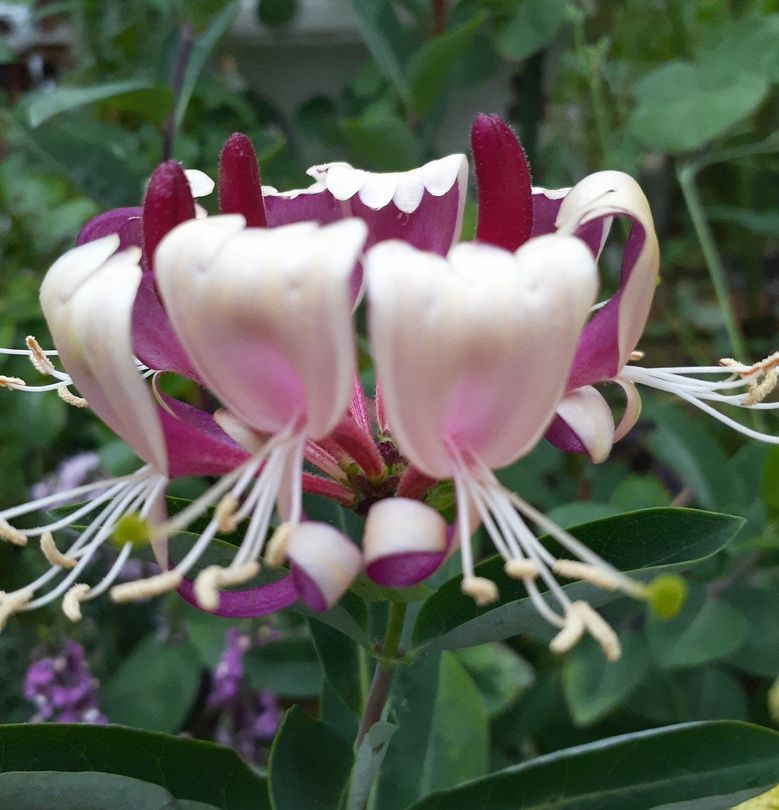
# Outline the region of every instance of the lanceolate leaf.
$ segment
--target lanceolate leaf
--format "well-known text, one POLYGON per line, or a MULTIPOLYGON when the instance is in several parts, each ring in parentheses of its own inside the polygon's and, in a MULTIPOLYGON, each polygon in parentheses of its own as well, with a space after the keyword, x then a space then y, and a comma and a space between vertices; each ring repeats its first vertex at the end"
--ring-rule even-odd
MULTIPOLYGON (((22 771, 32 772, 47 771, 71 772, 82 775, 113 774, 161 786, 176 799, 196 801, 225 810, 266 810, 270 807, 265 780, 258 776, 231 750, 208 743, 119 727, 85 725, 42 724, 0 726, 0 774, 22 771)), ((0 793, 0 806, 17 807, 6 802, 0 793)), ((90 807, 86 795, 82 807, 90 807)), ((138 808, 147 807, 139 799, 138 808)), ((39 807, 60 806, 43 803, 39 807)))
MULTIPOLYGON (((681 569, 722 549, 732 538, 744 521, 732 516, 687 509, 657 508, 636 511, 592 522, 572 529, 573 534, 609 562, 624 571, 648 571, 658 569, 681 569)), ((477 608, 474 601, 460 592, 460 575, 449 581, 423 603, 413 630, 413 641, 416 647, 431 644, 439 648, 452 649, 505 639, 520 633, 548 633, 547 628, 532 606, 523 586, 503 573, 503 561, 496 556, 477 566, 477 574, 490 578, 498 585, 500 596, 498 602, 484 608, 477 608)), ((565 587, 571 599, 586 599, 597 607, 621 597, 613 592, 599 591, 592 586, 576 583, 565 587)))
POLYGON ((655 808, 667 804, 675 807, 687 807, 686 800, 706 800, 689 805, 699 810, 733 806, 719 803, 720 797, 738 793, 737 802, 774 786, 779 766, 779 733, 753 725, 727 721, 707 723, 691 723, 625 735, 549 754, 432 795, 413 805, 411 810, 518 810, 624 810, 628 808, 655 808))

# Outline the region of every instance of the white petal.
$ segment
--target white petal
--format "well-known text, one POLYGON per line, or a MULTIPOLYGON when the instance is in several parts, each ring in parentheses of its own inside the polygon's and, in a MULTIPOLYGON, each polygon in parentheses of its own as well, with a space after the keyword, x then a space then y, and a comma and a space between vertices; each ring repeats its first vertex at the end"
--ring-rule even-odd
POLYGON ((557 407, 557 414, 577 436, 586 449, 593 463, 600 463, 606 460, 610 454, 614 438, 614 423, 611 410, 602 395, 593 386, 583 386, 567 393, 557 407))
POLYGON ((408 214, 413 213, 418 207, 422 200, 425 190, 424 181, 421 169, 416 169, 407 172, 399 173, 397 177, 396 189, 394 194, 393 201, 396 207, 401 211, 408 214))
POLYGON ((115 249, 119 239, 113 236, 72 249, 54 264, 47 274, 41 287, 41 304, 62 363, 91 407, 105 423, 130 445, 136 454, 164 473, 167 469, 167 458, 162 430, 151 394, 137 371, 132 347, 131 326, 132 309, 141 277, 140 250, 134 247, 106 259, 107 251, 115 249))
POLYGON ((185 170, 185 175, 190 187, 191 194, 195 198, 211 195, 215 187, 215 182, 208 175, 201 171, 197 170, 185 170))
POLYGON ((396 191, 398 179, 398 175, 394 173, 366 173, 363 184, 359 192, 359 198, 365 205, 373 209, 378 210, 386 206, 392 201, 396 191))
POLYGON ((457 181, 464 190, 464 186, 467 182, 468 164, 467 158, 462 154, 453 154, 428 163, 421 167, 424 185, 427 191, 434 196, 442 196, 448 192, 457 181))
POLYGON ((360 191, 364 184, 368 173, 362 170, 356 169, 345 163, 331 164, 324 175, 324 181, 327 188, 336 199, 343 201, 351 198, 360 191))
POLYGON ((384 557, 402 554, 425 553, 442 553, 446 548, 446 522, 439 513, 422 502, 412 499, 395 497, 385 499, 376 503, 371 507, 366 520, 363 541, 363 549, 366 565, 384 557))

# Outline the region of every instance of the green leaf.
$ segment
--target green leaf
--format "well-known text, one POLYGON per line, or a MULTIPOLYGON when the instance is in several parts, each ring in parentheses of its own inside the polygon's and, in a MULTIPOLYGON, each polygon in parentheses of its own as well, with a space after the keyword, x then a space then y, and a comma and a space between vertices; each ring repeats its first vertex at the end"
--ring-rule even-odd
POLYGON ((106 681, 101 690, 101 707, 111 722, 142 728, 153 731, 176 732, 180 730, 196 698, 201 678, 200 658, 195 648, 187 641, 180 643, 158 640, 153 633, 140 641, 111 678, 106 681))
POLYGON ((732 665, 746 672, 773 678, 779 673, 779 623, 777 619, 777 594, 775 588, 740 587, 732 589, 723 597, 726 603, 739 611, 746 618, 747 626, 746 639, 729 660, 732 665))
POLYGON ((746 638, 748 624, 741 612, 716 598, 708 596, 703 588, 692 590, 686 603, 675 617, 669 620, 663 620, 652 614, 648 617, 646 626, 648 642, 656 661, 661 667, 670 669, 694 666, 729 655, 739 648, 746 638))
POLYGON ((398 95, 406 106, 411 106, 411 92, 402 68, 402 53, 403 43, 407 38, 407 33, 402 29, 392 6, 383 0, 351 0, 358 27, 364 42, 382 73, 393 85, 398 95))
POLYGON ((438 98, 447 81, 451 79, 453 67, 461 57, 465 55, 470 44, 485 19, 485 13, 479 13, 471 19, 424 44, 410 59, 407 69, 407 74, 411 92, 412 108, 417 115, 423 116, 428 112, 438 98))
POLYGON ((110 102, 118 108, 144 112, 155 111, 154 120, 158 120, 165 111, 171 100, 171 94, 168 88, 156 85, 144 80, 128 80, 82 87, 74 87, 62 86, 39 91, 30 98, 28 109, 28 118, 30 125, 34 128, 61 113, 97 102, 110 102))
POLYGON ((371 167, 379 171, 401 171, 414 167, 419 161, 419 143, 405 122, 391 114, 371 114, 360 118, 351 118, 342 120, 340 125, 345 138, 354 156, 355 163, 371 167))
POLYGON ((704 64, 720 65, 732 73, 746 71, 758 73, 773 82, 779 81, 779 53, 775 46, 779 32, 779 14, 759 14, 758 16, 748 17, 739 20, 729 19, 720 26, 713 27, 709 36, 704 37, 696 54, 699 61, 704 64))
MULTIPOLYGON (((38 810, 55 807, 59 810, 139 810, 182 810, 182 805, 166 790, 161 786, 119 775, 90 772, 72 773, 53 771, 11 772, 0 774, 0 803, 5 807, 12 807, 16 810, 38 810)), ((212 805, 198 804, 203 809, 218 810, 212 805)))
POLYGON ((360 714, 362 707, 364 686, 360 675, 363 669, 362 654, 358 645, 348 637, 313 618, 309 618, 309 627, 316 651, 326 678, 332 689, 342 702, 356 714, 360 714))
POLYGON ((314 806, 319 810, 338 810, 339 805, 353 764, 353 755, 350 744, 328 726, 309 717, 297 706, 293 706, 286 714, 272 746, 269 765, 270 791, 273 810, 310 810, 314 806))
POLYGON ((463 649, 457 652, 458 659, 464 666, 480 691, 483 698, 489 715, 495 715, 508 707, 528 688, 534 683, 535 677, 532 667, 505 643, 491 643, 463 649))
POLYGON ((426 759, 421 794, 450 787, 462 781, 480 776, 487 772, 489 737, 486 708, 482 697, 472 678, 453 653, 444 653, 441 658, 435 706, 426 759))
MULTIPOLYGON (((162 786, 176 799, 197 801, 226 810, 264 810, 270 807, 265 780, 252 771, 234 751, 209 743, 113 726, 50 724, 0 726, 0 773, 24 771, 48 771, 115 774, 162 786)), ((59 807, 58 803, 43 803, 40 807, 59 807)), ((78 810, 87 810, 87 806, 82 804, 78 810)))
MULTIPOLYGON (((658 508, 637 511, 595 521, 573 529, 572 533, 599 555, 619 569, 626 571, 678 570, 719 551, 731 540, 743 523, 741 518, 689 509, 658 508)), ((460 591, 461 576, 454 577, 423 603, 414 626, 412 637, 415 646, 432 644, 437 648, 452 649, 505 639, 520 633, 541 633, 544 638, 548 633, 545 622, 538 616, 522 584, 504 575, 502 558, 494 557, 476 566, 477 574, 494 580, 499 587, 499 601, 481 609, 460 591)), ((620 598, 619 594, 600 591, 586 584, 574 583, 564 587, 571 599, 586 599, 596 607, 620 598)))
POLYGON ((649 663, 648 651, 641 637, 633 632, 621 634, 622 656, 616 663, 606 660, 600 648, 592 639, 586 638, 566 655, 563 671, 563 692, 574 723, 578 726, 587 726, 604 717, 624 702, 641 681, 646 673, 649 663))
POLYGON ((260 0, 257 9, 258 18, 261 23, 269 27, 277 27, 289 23, 295 16, 297 12, 297 0, 260 0))
POLYGON ((762 499, 766 507, 775 514, 779 514, 779 447, 773 446, 769 448, 763 467, 761 482, 761 493, 762 499))
MULTIPOLYGON (((629 734, 555 752, 503 770, 452 789, 434 794, 414 804, 411 810, 517 810, 518 805, 524 810, 624 810, 628 808, 656 808, 661 804, 719 796, 749 789, 765 789, 775 783, 779 758, 779 734, 757 726, 729 721, 692 723, 629 734)), ((710 808, 712 804, 701 804, 699 809, 710 808)))
POLYGON ((244 666, 247 677, 253 688, 270 690, 286 697, 309 697, 320 693, 322 678, 322 671, 313 646, 309 639, 299 638, 285 638, 250 650, 244 657, 244 666))
POLYGON ((757 73, 741 70, 732 73, 725 64, 709 63, 701 65, 677 61, 666 63, 653 70, 636 83, 634 90, 637 104, 629 122, 629 129, 642 144, 657 151, 673 153, 683 153, 699 148, 725 132, 756 110, 766 96, 769 86, 765 78, 757 73))
POLYGON ((367 732, 357 752, 355 762, 350 781, 350 787, 347 804, 347 810, 363 810, 367 807, 371 789, 377 778, 390 740, 399 727, 395 725, 381 721, 374 724, 367 732))
POLYGON ((508 59, 523 60, 550 43, 560 30, 565 20, 566 12, 566 0, 524 0, 498 28, 496 46, 501 55, 508 59))

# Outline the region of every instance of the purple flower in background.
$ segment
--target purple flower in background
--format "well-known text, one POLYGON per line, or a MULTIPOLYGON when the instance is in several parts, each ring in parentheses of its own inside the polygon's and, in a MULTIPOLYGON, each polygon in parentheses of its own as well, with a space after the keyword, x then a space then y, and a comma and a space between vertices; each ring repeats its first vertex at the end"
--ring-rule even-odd
POLYGON ((96 476, 100 471, 101 464, 99 456, 92 452, 83 452, 66 459, 60 464, 57 470, 32 486, 31 491, 32 497, 36 499, 68 491, 86 483, 96 480, 96 476))
POLYGON ((24 696, 36 706, 36 712, 31 719, 33 723, 44 722, 104 724, 108 720, 98 707, 98 681, 91 675, 82 646, 72 640, 66 640, 59 655, 39 659, 30 664, 25 675, 24 696))
POLYGON ((252 638, 234 627, 225 633, 225 647, 212 674, 211 689, 207 701, 208 708, 218 713, 215 736, 217 742, 235 749, 246 761, 261 762, 267 755, 267 747, 278 729, 282 714, 276 694, 268 691, 252 689, 244 680, 243 654, 252 647, 252 638))

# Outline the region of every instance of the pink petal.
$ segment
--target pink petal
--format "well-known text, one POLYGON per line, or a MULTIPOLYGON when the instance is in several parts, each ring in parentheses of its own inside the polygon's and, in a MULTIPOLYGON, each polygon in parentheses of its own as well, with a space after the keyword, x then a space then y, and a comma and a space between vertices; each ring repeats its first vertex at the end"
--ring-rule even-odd
POLYGON ((78 246, 114 233, 119 236, 119 250, 134 246, 141 248, 143 243, 142 210, 140 206, 113 209, 100 214, 89 220, 81 229, 76 239, 76 245, 78 246))
POLYGON ((600 393, 593 386, 587 386, 568 392, 558 405, 555 418, 546 432, 546 438, 559 449, 569 453, 587 454, 593 463, 601 463, 609 456, 614 439, 614 423, 610 408, 600 393))
POLYGON ((143 205, 143 219, 144 249, 150 271, 154 269, 155 252, 158 245, 167 233, 180 223, 195 217, 195 208, 188 180, 180 164, 171 160, 157 166, 149 180, 143 205))
POLYGON ((522 146, 513 131, 498 115, 478 114, 471 128, 471 146, 477 183, 478 215, 475 239, 513 251, 530 238, 533 222, 533 202, 531 194, 530 168, 522 146))
POLYGON ((248 227, 266 227, 266 218, 261 189, 261 182, 256 155, 250 140, 242 133, 233 133, 226 141, 220 155, 219 178, 219 197, 220 211, 226 214, 237 213, 243 215, 248 227))
MULTIPOLYGON (((249 589, 234 591, 222 591, 219 596, 219 606, 212 614, 229 618, 251 618, 267 615, 286 608, 298 600, 299 594, 292 577, 288 575, 272 583, 249 589)), ((191 605, 200 609, 194 594, 194 587, 192 581, 184 580, 177 590, 180 596, 191 605)))
POLYGON ((532 191, 533 217, 532 236, 556 233, 556 221, 560 207, 564 198, 571 189, 565 188, 552 190, 533 186, 532 191))

